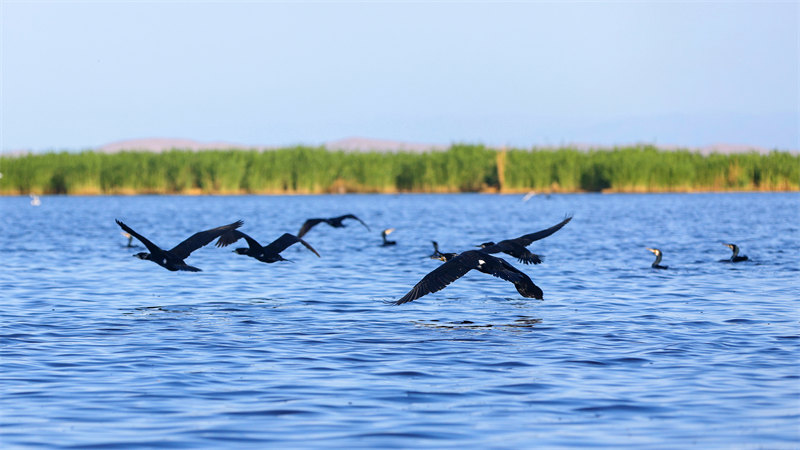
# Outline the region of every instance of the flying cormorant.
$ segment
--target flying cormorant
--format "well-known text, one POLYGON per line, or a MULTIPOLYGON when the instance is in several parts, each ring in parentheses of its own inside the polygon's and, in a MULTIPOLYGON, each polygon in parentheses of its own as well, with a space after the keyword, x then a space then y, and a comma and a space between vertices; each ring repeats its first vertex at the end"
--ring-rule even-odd
POLYGON ((432 259, 437 259, 445 261, 448 261, 458 255, 458 253, 441 253, 439 250, 437 241, 431 241, 433 245, 434 249, 434 253, 429 257, 432 259))
POLYGON ((355 219, 363 225, 369 230, 369 227, 359 218, 352 214, 347 214, 342 216, 331 218, 314 218, 306 220, 297 234, 298 239, 302 237, 313 227, 322 222, 326 223, 332 227, 337 228, 342 228, 346 226, 341 222, 345 219, 355 219))
POLYGON ((191 236, 170 250, 163 250, 135 231, 119 220, 117 218, 116 222, 121 228, 143 243, 150 253, 142 252, 132 256, 145 260, 149 260, 171 271, 187 271, 198 272, 202 269, 187 265, 184 261, 192 252, 206 245, 223 234, 239 227, 244 223, 240 220, 228 225, 221 226, 216 228, 199 232, 191 236))
POLYGON ((457 255, 448 260, 444 255, 438 258, 447 261, 429 273, 420 281, 404 296, 394 303, 398 305, 415 300, 427 294, 439 291, 468 272, 473 269, 502 279, 513 283, 518 291, 523 297, 539 299, 543 299, 543 292, 527 275, 512 266, 504 260, 477 250, 470 250, 457 255))
POLYGON ((538 264, 542 262, 542 257, 531 252, 526 247, 533 242, 542 239, 551 235, 560 229, 570 221, 573 217, 569 216, 559 223, 549 228, 513 239, 504 240, 497 243, 491 242, 487 242, 479 245, 483 252, 488 253, 497 253, 502 252, 517 258, 521 262, 525 264, 538 264))
POLYGON ((748 260, 748 256, 745 255, 739 256, 739 249, 738 245, 730 243, 724 243, 722 244, 728 247, 732 250, 732 256, 728 259, 723 259, 719 262, 739 262, 748 260))
POLYGON ((281 252, 292 245, 299 242, 319 257, 318 252, 309 244, 305 241, 289 233, 285 233, 271 243, 266 246, 262 246, 254 239, 239 230, 231 230, 220 236, 216 244, 217 247, 224 247, 234 243, 241 238, 245 239, 249 246, 248 248, 236 248, 234 252, 241 255, 247 255, 265 263, 273 263, 279 261, 289 261, 280 255, 281 252))
POLYGON ((652 252, 656 255, 656 259, 655 260, 651 265, 652 268, 659 269, 666 269, 669 267, 667 266, 663 266, 659 264, 661 262, 662 258, 662 254, 661 250, 652 248, 645 248, 648 250, 652 252))
POLYGON ((383 242, 382 241, 382 246, 391 246, 396 245, 396 241, 387 240, 386 236, 393 232, 395 228, 389 228, 382 231, 381 234, 383 242))

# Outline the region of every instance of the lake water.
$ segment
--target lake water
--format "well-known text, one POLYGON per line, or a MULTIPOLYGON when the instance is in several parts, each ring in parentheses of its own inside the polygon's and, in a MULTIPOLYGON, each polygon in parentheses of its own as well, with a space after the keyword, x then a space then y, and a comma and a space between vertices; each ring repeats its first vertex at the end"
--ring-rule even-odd
POLYGON ((800 195, 793 193, 760 194, 563 195, 524 197, 515 195, 395 195, 191 197, 42 197, 41 206, 33 207, 27 197, 0 197, 0 294, 2 298, 0 341, 0 443, 3 448, 106 448, 425 447, 448 448, 601 447, 800 448, 800 195), (371 232, 352 220, 344 230, 319 225, 305 236, 323 257, 319 258, 297 244, 282 254, 294 262, 266 264, 209 244, 186 259, 204 272, 171 272, 135 257, 113 219, 118 218, 162 247, 170 248, 194 232, 243 219, 243 230, 265 244, 285 232, 296 233, 305 218, 355 213, 371 227, 371 232), (573 213, 572 223, 529 248, 546 256, 542 265, 526 266, 506 257, 544 290, 544 301, 521 298, 510 283, 473 271, 441 291, 401 306, 389 305, 441 263, 427 258, 436 239, 443 251, 464 251, 481 242, 515 237, 553 225, 573 213), (721 242, 736 242, 751 261, 734 264, 717 262, 731 253, 721 242), (666 272, 649 268, 654 256, 645 247, 662 248, 666 272), (394 226, 395 247, 379 247, 381 229, 394 226))

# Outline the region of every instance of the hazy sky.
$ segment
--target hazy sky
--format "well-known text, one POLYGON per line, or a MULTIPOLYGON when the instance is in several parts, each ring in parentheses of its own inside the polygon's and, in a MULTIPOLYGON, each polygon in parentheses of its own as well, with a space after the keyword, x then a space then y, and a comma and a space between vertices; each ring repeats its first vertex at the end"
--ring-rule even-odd
POLYGON ((0 140, 2 150, 82 149, 128 138, 167 137, 257 145, 313 144, 353 136, 444 144, 460 142, 521 146, 550 145, 573 142, 606 145, 642 142, 696 146, 725 143, 800 150, 799 2, 446 2, 290 2, 18 1, 0 0, 2 62, 0 140))

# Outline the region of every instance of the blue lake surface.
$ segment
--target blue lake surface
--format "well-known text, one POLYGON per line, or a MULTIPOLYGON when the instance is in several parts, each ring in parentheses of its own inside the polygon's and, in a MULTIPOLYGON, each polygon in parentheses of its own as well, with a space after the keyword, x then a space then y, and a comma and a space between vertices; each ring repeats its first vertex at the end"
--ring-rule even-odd
POLYGON ((800 195, 793 193, 746 194, 563 195, 524 197, 515 195, 377 195, 190 197, 44 197, 37 208, 25 197, 0 197, 0 296, 0 443, 3 448, 148 448, 382 447, 491 448, 569 447, 704 448, 800 448, 800 195), (371 227, 370 232, 355 221, 342 230, 320 224, 305 236, 323 257, 318 258, 298 244, 282 254, 294 262, 265 264, 212 245, 199 249, 186 260, 203 272, 173 272, 134 257, 114 219, 119 218, 160 246, 170 248, 194 232, 244 219, 242 230, 265 244, 285 232, 296 233, 306 218, 355 213, 371 227), (544 301, 522 298, 510 283, 473 271, 441 291, 400 306, 389 305, 442 262, 429 259, 434 239, 444 252, 465 251, 482 242, 515 237, 557 224, 568 213, 575 218, 559 232, 529 247, 546 258, 540 266, 526 266, 506 257, 544 290, 544 301), (718 262, 731 254, 721 242, 736 242, 751 261, 734 264, 718 262), (666 272, 649 268, 654 256, 645 247, 662 248, 666 272), (394 227, 395 247, 380 247, 380 229, 394 227))

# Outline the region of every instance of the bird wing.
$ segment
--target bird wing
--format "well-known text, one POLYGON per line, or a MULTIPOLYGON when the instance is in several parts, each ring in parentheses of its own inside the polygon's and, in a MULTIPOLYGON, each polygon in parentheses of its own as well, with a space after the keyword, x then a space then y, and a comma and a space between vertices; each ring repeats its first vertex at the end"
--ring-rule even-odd
POLYGON ((477 258, 471 258, 470 255, 464 256, 463 255, 452 259, 439 266, 424 277, 404 296, 394 303, 397 305, 412 301, 430 293, 437 292, 464 275, 471 270, 477 267, 478 262, 477 258))
POLYGON ((318 218, 313 218, 305 221, 298 232, 297 237, 299 238, 303 236, 313 227, 322 222, 326 221, 326 219, 318 218))
POLYGON ((361 223, 364 226, 369 230, 371 231, 367 224, 365 223, 360 219, 354 215, 352 214, 345 214, 347 215, 340 216, 333 219, 331 220, 336 220, 340 222, 340 224, 343 219, 354 219, 361 223))
POLYGON ((242 232, 238 230, 234 229, 229 231, 222 234, 217 241, 215 245, 217 247, 224 247, 232 244, 243 238, 247 241, 249 248, 256 250, 260 250, 262 247, 256 240, 242 232))
POLYGON ((296 243, 300 243, 310 250, 319 257, 321 256, 319 254, 312 246, 302 239, 289 233, 285 233, 265 247, 265 252, 273 252, 278 254, 287 248, 296 243))
POLYGON ((196 233, 191 236, 170 250, 173 255, 179 259, 183 259, 189 256, 195 250, 206 245, 218 237, 241 226, 244 222, 240 220, 230 224, 207 230, 196 233))
POLYGON ((141 235, 119 220, 115 219, 116 223, 125 231, 137 239, 144 244, 151 253, 158 253, 164 251, 141 235))
POLYGON ((523 297, 541 299, 543 298, 543 291, 536 285, 535 285, 528 275, 513 266, 502 258, 491 257, 492 261, 485 261, 484 270, 499 278, 510 282, 514 284, 517 290, 523 297))
POLYGON ((549 228, 535 232, 535 233, 528 234, 512 240, 519 243, 524 246, 528 246, 533 242, 547 237, 551 235, 560 229, 572 220, 572 216, 567 216, 564 220, 557 224, 549 228))

